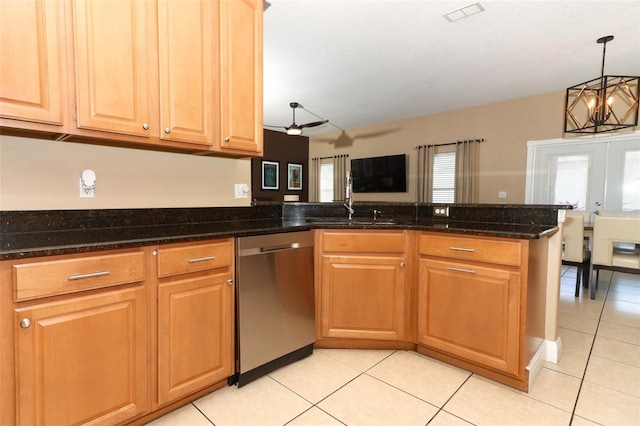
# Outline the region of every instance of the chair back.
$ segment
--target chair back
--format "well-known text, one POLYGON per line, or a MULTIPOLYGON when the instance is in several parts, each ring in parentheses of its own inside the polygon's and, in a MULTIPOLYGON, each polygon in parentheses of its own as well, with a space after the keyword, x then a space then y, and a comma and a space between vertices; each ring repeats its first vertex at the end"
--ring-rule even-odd
POLYGON ((584 224, 589 218, 590 212, 574 211, 569 210, 566 214, 562 229, 563 243, 563 260, 573 262, 582 262, 585 256, 584 231, 584 224))
POLYGON ((595 216, 594 220, 592 264, 597 265, 627 268, 640 269, 640 251, 636 248, 640 243, 640 214, 634 213, 603 212, 595 216), (616 250, 614 244, 617 243, 628 243, 631 249, 616 250))

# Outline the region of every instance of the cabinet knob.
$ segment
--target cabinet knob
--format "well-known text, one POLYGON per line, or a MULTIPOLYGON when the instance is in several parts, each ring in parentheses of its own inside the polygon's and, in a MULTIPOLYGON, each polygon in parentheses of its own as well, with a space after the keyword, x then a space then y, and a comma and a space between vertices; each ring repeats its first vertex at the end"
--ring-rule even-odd
POLYGON ((227 284, 231 286, 232 284, 233 286, 233 279, 228 279, 227 282, 227 284))
POLYGON ((168 126, 167 128, 164 129, 164 131, 166 134, 170 134, 171 130, 168 126))
POLYGON ((228 136, 224 138, 225 143, 226 142, 229 142, 230 140, 230 136, 229 138, 228 136))
POLYGON ((19 324, 21 328, 25 329, 30 327, 31 325, 31 320, 27 318, 23 318, 20 322, 19 324))
POLYGON ((406 267, 406 263, 405 262, 401 262, 400 264, 400 268, 404 268, 406 267))
POLYGON ((148 130, 149 128, 149 124, 147 123, 143 123, 142 127, 143 127, 144 130, 148 130))

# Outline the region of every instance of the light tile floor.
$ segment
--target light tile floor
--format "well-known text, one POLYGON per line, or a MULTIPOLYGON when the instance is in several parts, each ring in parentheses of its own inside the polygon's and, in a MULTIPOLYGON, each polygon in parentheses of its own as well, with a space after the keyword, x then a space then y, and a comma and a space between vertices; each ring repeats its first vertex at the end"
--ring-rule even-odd
POLYGON ((214 425, 218 426, 263 425, 317 426, 328 425, 480 425, 640 425, 640 276, 601 271, 596 300, 590 300, 588 292, 582 292, 579 298, 574 298, 575 268, 563 267, 559 312, 559 334, 562 339, 562 357, 558 364, 547 362, 529 393, 524 393, 411 351, 379 350, 316 350, 313 355, 240 388, 226 387, 203 397, 152 422, 152 426, 181 425, 214 425))

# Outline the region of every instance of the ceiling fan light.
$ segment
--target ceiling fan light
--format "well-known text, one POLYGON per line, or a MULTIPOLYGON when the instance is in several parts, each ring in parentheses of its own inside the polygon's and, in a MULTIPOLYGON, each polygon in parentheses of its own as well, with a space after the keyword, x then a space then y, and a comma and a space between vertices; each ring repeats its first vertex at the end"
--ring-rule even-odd
POLYGON ((286 131, 287 135, 301 135, 302 133, 302 129, 298 127, 288 127, 286 131))

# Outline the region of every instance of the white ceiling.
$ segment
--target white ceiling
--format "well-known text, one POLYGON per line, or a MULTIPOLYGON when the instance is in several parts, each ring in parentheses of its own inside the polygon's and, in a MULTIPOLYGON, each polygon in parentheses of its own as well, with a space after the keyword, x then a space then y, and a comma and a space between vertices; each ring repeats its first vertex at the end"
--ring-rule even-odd
MULTIPOLYGON (((616 38, 607 45, 605 74, 640 76, 640 0, 554 1, 480 0, 484 11, 453 23, 442 17, 448 12, 473 4, 476 0, 459 1, 403 0, 268 0, 271 5, 264 13, 264 124, 288 126, 292 118, 290 101, 299 102, 308 110, 344 129, 348 129, 564 90, 568 87, 600 76, 602 45, 595 42, 598 38, 611 34, 616 38)), ((296 121, 299 125, 319 119, 306 111, 297 110, 296 121)), ((309 136, 337 131, 327 124, 302 132, 309 136)))

